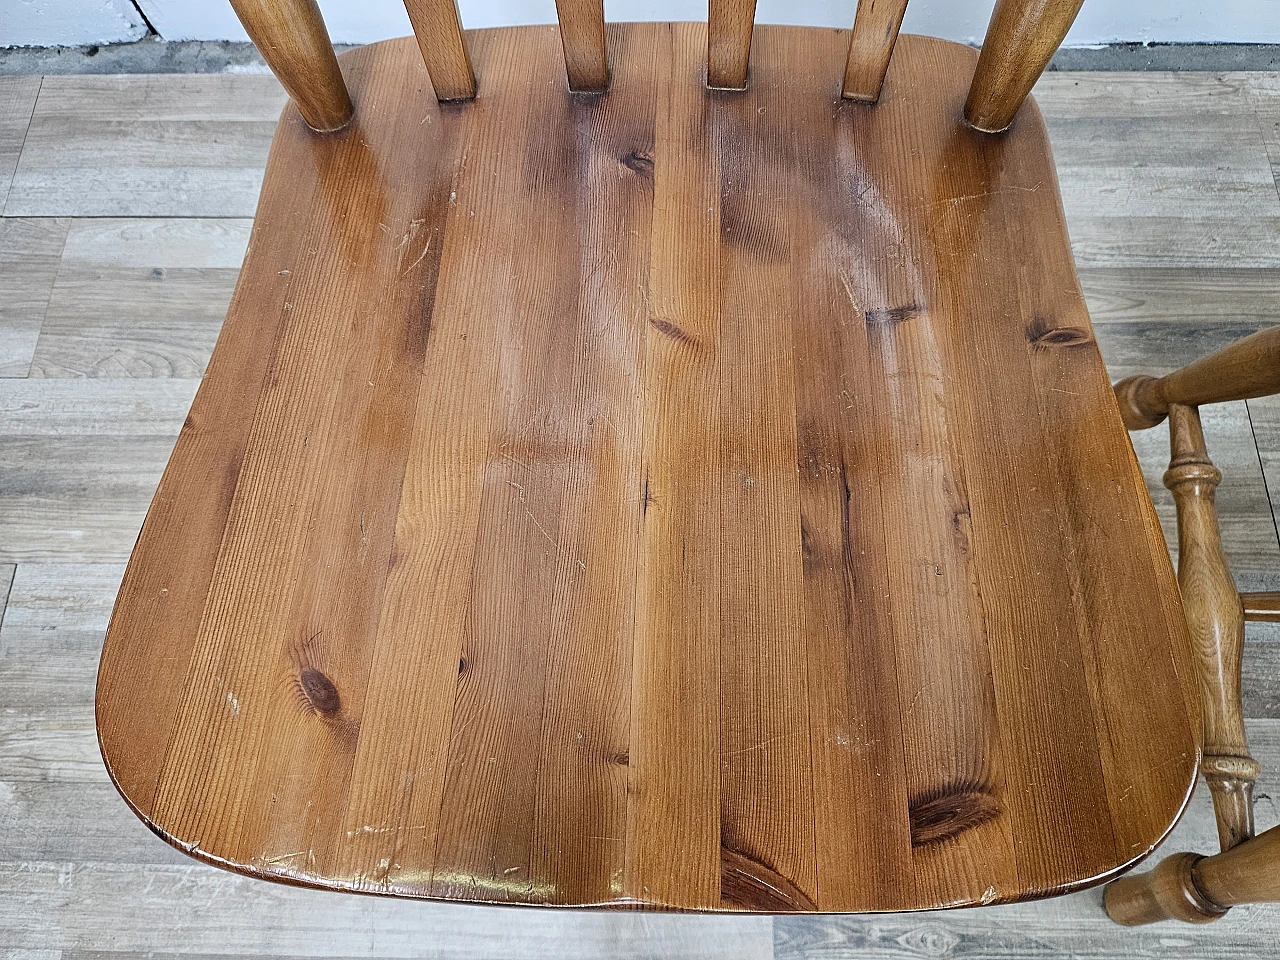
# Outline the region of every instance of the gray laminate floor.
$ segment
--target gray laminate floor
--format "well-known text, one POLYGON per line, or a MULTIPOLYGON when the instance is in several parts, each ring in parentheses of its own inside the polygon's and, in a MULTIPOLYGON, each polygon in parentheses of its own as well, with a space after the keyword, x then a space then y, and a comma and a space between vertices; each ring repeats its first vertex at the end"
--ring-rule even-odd
MULTIPOLYGON (((252 881, 194 863, 153 837, 116 797, 97 756, 92 708, 97 655, 125 561, 208 357, 235 283, 282 94, 272 77, 259 75, 0 77, 0 601, 6 600, 0 632, 0 956, 14 958, 279 956, 286 957, 994 957, 1273 957, 1280 954, 1280 907, 1241 908, 1210 928, 1162 925, 1131 932, 1109 924, 1094 891, 1040 904, 926 915, 772 920, 506 910, 395 902, 304 891, 252 881)), ((1050 124, 1080 274, 1112 374, 1166 370, 1280 319, 1280 77, 1270 73, 1058 73, 1046 75, 1036 91, 1050 124)), ((1228 476, 1218 495, 1229 557, 1245 589, 1280 589, 1280 399, 1223 405, 1205 412, 1211 451, 1228 476)), ((1280 629, 1249 628, 1244 695, 1254 751, 1264 766, 1256 813, 1264 828, 1280 818, 1280 629)), ((1166 849, 1212 850, 1215 832, 1202 790, 1166 849)), ((1157 430, 1134 437, 1167 527, 1172 509, 1162 488, 1166 435, 1157 430)))

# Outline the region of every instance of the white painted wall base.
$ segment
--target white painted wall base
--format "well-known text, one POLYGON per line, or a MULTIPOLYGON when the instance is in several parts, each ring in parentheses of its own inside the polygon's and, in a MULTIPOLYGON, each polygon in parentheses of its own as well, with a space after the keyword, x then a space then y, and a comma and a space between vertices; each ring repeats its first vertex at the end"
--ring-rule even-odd
MULTIPOLYGON (((1088 0, 1066 41, 1070 45, 1090 45, 1117 42, 1280 42, 1280 0, 1088 0)), ((129 0, 0 0, 0 45, 103 43, 141 37, 145 27, 129 0)), ((162 38, 172 40, 247 40, 226 0, 137 0, 162 38)), ((401 0, 319 0, 334 42, 363 43, 411 32, 401 0)), ((903 29, 971 43, 981 40, 994 0, 912 0, 903 29)), ((848 27, 851 23, 857 0, 758 0, 758 22, 848 27)), ((465 27, 554 22, 554 0, 459 0, 465 27)), ((604 0, 609 20, 703 20, 707 14, 706 0, 604 0)))
MULTIPOLYGON (((0 46, 87 45, 133 41, 148 33, 144 20, 130 0, 0 0, 0 46)), ((200 0, 190 0, 192 7, 200 0)), ((222 0, 210 0, 216 4, 222 0)))

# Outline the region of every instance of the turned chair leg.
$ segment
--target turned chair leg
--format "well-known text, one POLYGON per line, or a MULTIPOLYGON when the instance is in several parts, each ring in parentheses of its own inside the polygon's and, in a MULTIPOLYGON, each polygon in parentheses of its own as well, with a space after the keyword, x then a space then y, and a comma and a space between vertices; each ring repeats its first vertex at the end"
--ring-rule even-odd
POLYGON ((1223 851, 1253 836, 1252 786, 1260 768, 1249 752, 1243 722, 1241 696, 1241 665, 1244 631, 1244 610, 1221 545, 1214 495, 1222 474, 1209 460, 1197 407, 1175 404, 1169 407, 1172 460, 1163 480, 1176 500, 1179 537, 1179 583, 1195 657, 1203 706, 1203 773, 1211 791, 1223 851))
POLYGON ((1181 852, 1165 859, 1152 871, 1119 879, 1107 885, 1104 895, 1104 905, 1109 917, 1130 927, 1172 918, 1194 923, 1212 922, 1225 914, 1231 907, 1244 904, 1280 902, 1280 827, 1276 827, 1223 853, 1207 857, 1181 852))
POLYGON ((1001 132, 1010 126, 1016 113, 1066 35, 1084 0, 997 0, 983 45, 964 109, 965 118, 972 127, 984 132, 1001 132))
POLYGON ((331 132, 342 128, 352 119, 353 107, 316 0, 231 0, 232 7, 257 48, 296 104, 306 123, 317 132, 331 132))
MULTIPOLYGON (((1197 407, 1176 403, 1163 404, 1170 421, 1171 461, 1163 480, 1176 500, 1179 537, 1178 577, 1193 650, 1203 708, 1203 772, 1212 796, 1222 853, 1210 858, 1184 852, 1166 858, 1152 872, 1121 878, 1107 885, 1103 900, 1109 915, 1119 923, 1134 926, 1168 918, 1200 923, 1216 920, 1235 904, 1280 899, 1280 870, 1273 861, 1280 852, 1280 832, 1273 830, 1254 840, 1252 790, 1260 767, 1249 753, 1242 716, 1241 671, 1245 612, 1223 552, 1216 513, 1215 492, 1222 475, 1208 457, 1197 407)), ((1117 385, 1117 394, 1127 422, 1138 419, 1131 380, 1117 385)), ((1156 416, 1153 409, 1142 416, 1148 421, 1156 416)))

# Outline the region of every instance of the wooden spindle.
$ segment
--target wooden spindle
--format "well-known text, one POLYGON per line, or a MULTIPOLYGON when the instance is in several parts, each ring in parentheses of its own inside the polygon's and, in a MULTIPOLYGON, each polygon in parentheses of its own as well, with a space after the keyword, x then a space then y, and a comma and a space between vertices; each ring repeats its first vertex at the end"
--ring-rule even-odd
POLYGON ((476 80, 466 45, 459 13, 455 0, 404 0, 419 48, 438 99, 442 101, 474 99, 477 89, 476 80))
POLYGON ((246 31, 265 60, 295 102, 305 122, 317 132, 330 132, 344 127, 353 116, 353 107, 316 0, 231 0, 232 6, 246 31))
POLYGON ((872 104, 878 100, 907 5, 907 0, 859 0, 851 36, 842 88, 843 98, 872 104))
POLYGON ((603 0, 555 0, 569 87, 574 92, 603 92, 608 88, 609 80, 603 0))
POLYGON ((965 116, 970 125, 983 132, 999 132, 1005 130, 1065 36, 1082 5, 1083 0, 997 0, 985 39, 964 110, 965 116))
POLYGON ((756 0, 709 0, 707 82, 709 87, 718 89, 741 90, 746 88, 756 0))
POLYGON ((1243 608, 1223 552, 1216 513, 1215 492, 1222 475, 1208 457, 1197 407, 1175 404, 1170 407, 1171 464, 1163 479, 1176 500, 1179 537, 1178 578, 1196 663, 1203 708, 1203 772, 1214 802, 1221 847, 1224 851, 1254 835, 1252 788, 1260 767, 1249 753, 1242 715, 1241 692, 1241 662, 1244 634, 1243 608))
POLYGON ((1267 592, 1241 593, 1241 599, 1244 610, 1245 621, 1280 623, 1280 591, 1265 591, 1267 592))
POLYGON ((1115 385, 1115 392, 1125 424, 1130 430, 1143 429, 1161 423, 1173 403, 1198 406, 1210 403, 1256 398, 1280 392, 1280 325, 1256 333, 1162 378, 1139 376, 1126 378, 1115 385))
POLYGON ((1170 918, 1199 924, 1216 920, 1234 906, 1252 903, 1280 903, 1280 826, 1274 828, 1221 854, 1205 857, 1183 852, 1166 858, 1151 872, 1123 877, 1107 885, 1104 895, 1104 905, 1111 919, 1132 927, 1170 918))

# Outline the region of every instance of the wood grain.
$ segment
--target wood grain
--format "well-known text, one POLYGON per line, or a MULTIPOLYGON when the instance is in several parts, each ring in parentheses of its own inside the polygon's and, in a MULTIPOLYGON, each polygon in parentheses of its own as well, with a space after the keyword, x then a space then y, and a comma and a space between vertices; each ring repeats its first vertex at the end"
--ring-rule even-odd
POLYGON ((878 101, 908 0, 859 0, 852 30, 842 86, 842 96, 847 99, 869 103, 878 101))
POLYGON ((276 79, 263 75, 208 74, 149 76, 45 76, 5 207, 5 216, 178 217, 252 217, 272 136, 287 96, 276 79))
POLYGON ((1163 480, 1177 501, 1179 546, 1178 577, 1200 684, 1203 724, 1202 769, 1212 794, 1219 825, 1221 849, 1227 850, 1254 835, 1252 788, 1260 770, 1246 743, 1241 704, 1241 664, 1244 636, 1243 607, 1222 549, 1214 501, 1216 489, 1222 475, 1209 459, 1197 409, 1175 403, 1169 407, 1171 462, 1163 480))
POLYGON ((316 0, 231 0, 231 5, 256 47, 293 99, 308 125, 318 132, 331 132, 346 126, 353 114, 353 107, 316 0))
POLYGON ((4 209, 4 200, 7 196, 14 171, 17 165, 42 79, 35 76, 0 76, 0 214, 4 209))
POLYGON ((556 6, 569 88, 576 92, 603 92, 609 86, 609 70, 603 0, 557 0, 556 6))
POLYGON ((556 28, 477 31, 469 36, 482 93, 470 105, 435 107, 419 54, 407 39, 364 47, 342 61, 360 112, 346 133, 316 139, 289 109, 277 137, 245 266, 218 346, 139 540, 104 647, 97 721, 109 770, 132 805, 164 838, 197 857, 288 882, 411 897, 748 911, 905 909, 1021 899, 1093 883, 1150 850, 1181 811, 1195 770, 1194 718, 1182 694, 1189 664, 1172 570, 1111 395, 1073 273, 1043 127, 1033 107, 1006 139, 984 138, 957 123, 972 52, 940 41, 902 37, 888 77, 899 94, 874 110, 830 101, 847 49, 839 32, 762 26, 746 94, 706 91, 703 26, 647 24, 610 27, 618 67, 606 98, 570 98, 560 84, 556 28))
POLYGON ((740 90, 747 86, 756 0, 710 0, 707 26, 706 83, 710 88, 740 90))
POLYGON ((28 375, 58 270, 69 225, 67 219, 25 218, 0 218, 0 377, 24 377, 28 375))
POLYGON ((1185 367, 1159 378, 1140 375, 1127 378, 1116 384, 1115 388, 1122 415, 1129 429, 1144 429, 1160 423, 1174 404, 1193 406, 1263 397, 1280 393, 1280 325, 1259 331, 1185 367))
POLYGON ((437 97, 443 101, 472 99, 476 94, 477 84, 461 22, 456 0, 405 0, 405 6, 437 97))
POLYGON ((991 18, 964 108, 965 118, 975 129, 986 132, 1000 132, 1008 128, 1021 105, 1065 36, 1084 0, 997 0, 991 18))

